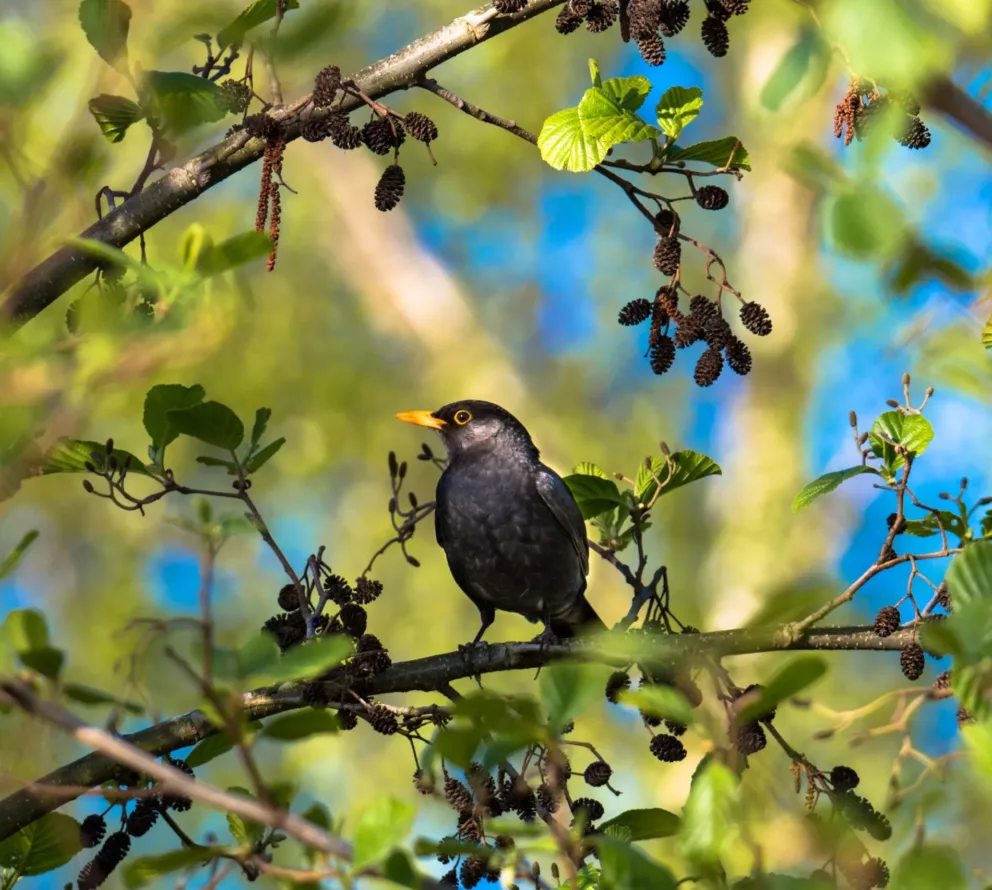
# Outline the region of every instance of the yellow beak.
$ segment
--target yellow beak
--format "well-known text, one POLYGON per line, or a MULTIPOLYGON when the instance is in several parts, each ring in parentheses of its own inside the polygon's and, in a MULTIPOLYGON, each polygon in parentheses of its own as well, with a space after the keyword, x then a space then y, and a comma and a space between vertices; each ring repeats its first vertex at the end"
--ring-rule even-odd
POLYGON ((396 418, 402 421, 431 429, 440 430, 446 425, 444 421, 434 416, 432 412, 425 410, 415 410, 397 413, 396 418))

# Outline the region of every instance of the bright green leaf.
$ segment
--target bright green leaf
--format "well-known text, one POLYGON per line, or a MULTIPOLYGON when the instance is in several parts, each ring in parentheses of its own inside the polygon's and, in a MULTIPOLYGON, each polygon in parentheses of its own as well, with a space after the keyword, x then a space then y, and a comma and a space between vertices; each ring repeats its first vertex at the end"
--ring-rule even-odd
POLYGON ((622 826, 630 830, 632 841, 639 841, 673 836, 678 832, 681 822, 678 816, 661 808, 650 808, 628 810, 598 825, 601 831, 613 826, 622 826))
POLYGON ((992 350, 992 316, 991 316, 986 322, 983 328, 981 336, 981 340, 983 347, 987 350, 992 350))
POLYGON ((431 747, 436 754, 457 766, 466 767, 473 758, 482 740, 483 730, 477 726, 445 726, 436 734, 431 747))
POLYGON ((564 478, 585 519, 590 519, 616 507, 626 505, 615 483, 611 480, 591 475, 573 474, 564 478))
POLYGON ((80 24, 90 44, 109 65, 116 66, 120 62, 126 63, 129 25, 132 14, 130 7, 121 0, 81 0, 78 13, 80 24))
POLYGON ((893 446, 887 440, 903 446, 917 457, 925 452, 934 435, 933 427, 924 416, 919 414, 905 414, 895 411, 890 411, 882 414, 876 419, 869 433, 869 443, 875 456, 882 459, 890 473, 893 473, 905 464, 904 456, 896 454, 893 446))
POLYGON ((23 877, 39 875, 55 870, 65 864, 81 850, 80 835, 80 824, 74 819, 64 814, 52 812, 29 824, 0 843, 0 866, 18 870, 23 877))
POLYGON ((220 89, 214 82, 187 72, 147 71, 142 87, 143 103, 149 118, 154 120, 162 129, 172 134, 180 134, 198 125, 221 120, 227 113, 220 101, 220 89))
POLYGON ((50 645, 50 638, 46 618, 38 609, 18 609, 9 612, 5 620, 5 627, 7 639, 11 647, 18 653, 46 647, 50 645))
POLYGON ((123 708, 126 712, 137 715, 144 714, 144 708, 140 703, 129 700, 120 699, 110 693, 85 685, 73 683, 64 683, 61 690, 68 699, 83 705, 103 705, 110 704, 123 708))
POLYGON ((606 678, 603 667, 591 664, 575 662, 554 664, 543 669, 538 680, 540 700, 552 729, 557 732, 570 721, 580 716, 588 707, 601 698, 606 678))
POLYGON ((264 737, 281 741, 294 741, 320 734, 335 733, 339 730, 338 720, 334 714, 326 710, 308 708, 272 718, 266 722, 262 733, 264 737))
POLYGON ((596 844, 602 870, 598 890, 674 890, 676 882, 671 872, 659 863, 645 855, 639 848, 608 837, 597 837, 596 844))
POLYGON ((978 541, 967 546, 950 564, 946 577, 947 584, 956 608, 971 602, 979 602, 988 606, 992 601, 992 541, 978 541))
POLYGON ((641 75, 613 78, 607 80, 598 85, 608 97, 614 100, 623 108, 631 112, 636 112, 643 104, 652 87, 649 79, 641 75))
POLYGON ((698 87, 685 88, 678 86, 672 86, 660 98, 656 108, 656 112, 659 126, 664 133, 672 139, 677 139, 683 129, 697 117, 704 103, 702 92, 698 87))
POLYGON ((665 685, 643 684, 637 688, 624 693, 621 698, 621 702, 635 707, 647 713, 689 726, 694 722, 692 709, 687 699, 673 687, 665 685))
POLYGON ((675 147, 666 155, 666 161, 670 163, 677 161, 698 161, 710 164, 718 168, 739 168, 745 170, 750 170, 750 163, 747 151, 736 137, 726 137, 721 139, 702 142, 685 147, 675 147))
POLYGON ((123 869, 123 883, 130 890, 136 890, 149 884, 166 875, 212 859, 220 852, 227 852, 227 848, 203 846, 181 848, 162 854, 127 859, 123 869))
POLYGON ((589 59, 588 63, 591 81, 594 87, 602 87, 601 71, 597 61, 594 59, 589 59))
POLYGON ((214 401, 210 401, 194 405, 183 410, 171 410, 166 412, 169 422, 178 432, 223 449, 232 451, 240 445, 244 437, 244 426, 237 416, 229 407, 214 401))
POLYGON ((359 870, 382 861, 390 852, 404 840, 411 830, 416 812, 415 806, 391 797, 380 797, 359 818, 355 831, 354 848, 352 865, 355 870, 359 870))
POLYGON ((256 410, 255 418, 250 439, 250 443, 253 448, 258 445, 266 429, 272 413, 272 409, 265 407, 261 407, 256 410))
POLYGON ((285 438, 280 437, 267 445, 251 457, 247 463, 246 470, 248 474, 254 473, 259 469, 278 452, 285 442, 285 438))
POLYGON ((600 467, 596 464, 591 462, 580 462, 572 471, 572 475, 586 475, 595 476, 604 479, 608 478, 607 473, 600 467))
POLYGON ((827 664, 821 657, 813 655, 801 655, 794 658, 775 673, 770 680, 763 684, 761 692, 738 712, 737 717, 739 723, 744 724, 751 722, 768 713, 781 702, 790 698, 813 683, 826 673, 827 664))
POLYGON ((195 265, 196 272, 203 277, 215 276, 269 254, 272 248, 272 240, 266 232, 250 231, 236 235, 217 244, 212 243, 204 246, 197 255, 195 265))
POLYGON ((964 875, 958 853, 950 847, 929 846, 913 847, 901 858, 895 868, 891 888, 897 890, 965 890, 968 885, 964 875))
POLYGON ((847 480, 866 473, 878 475, 878 471, 872 467, 864 465, 860 465, 842 470, 829 472, 809 483, 796 495, 791 508, 797 512, 811 503, 817 498, 834 490, 847 480))
POLYGON ((816 91, 822 84, 828 69, 830 51, 818 29, 804 26, 797 41, 784 55, 762 88, 758 99, 764 107, 772 111, 778 111, 799 86, 803 87, 802 93, 806 95, 816 91))
MULTIPOLYGON (((220 51, 232 44, 241 44, 248 31, 276 17, 276 0, 255 0, 235 18, 232 23, 218 32, 216 38, 220 51)), ((284 9, 289 10, 299 8, 299 0, 287 0, 284 9)))
POLYGON ((235 673, 238 678, 244 680, 254 676, 263 675, 280 664, 281 656, 279 648, 271 634, 263 631, 256 634, 239 647, 235 654, 235 673))
POLYGON ((582 130, 585 135, 600 142, 606 149, 623 142, 636 142, 658 137, 660 132, 621 104, 620 100, 609 94, 605 90, 594 87, 586 91, 578 107, 578 114, 582 130))
POLYGON ((0 563, 0 580, 11 574, 16 568, 24 554, 33 542, 38 538, 39 534, 38 530, 31 530, 24 535, 20 541, 0 563))
POLYGON ((143 411, 143 423, 157 453, 161 453, 165 447, 178 437, 179 432, 172 424, 167 416, 169 411, 186 409, 201 403, 205 396, 205 389, 198 384, 188 387, 178 384, 164 384, 152 387, 146 395, 143 411))
POLYGON ((863 184, 856 188, 845 192, 835 198, 830 213, 830 228, 833 241, 838 250, 860 260, 872 259, 892 253, 904 237, 904 215, 900 206, 880 189, 863 184))
MULTIPOLYGON (((662 495, 666 494, 692 482, 714 475, 721 475, 722 471, 719 465, 706 455, 691 450, 682 450, 669 455, 673 468, 669 476, 668 463, 661 458, 652 458, 652 471, 663 484, 662 495)), ((657 484, 643 463, 635 481, 635 494, 640 502, 647 503, 654 497, 657 484)))
POLYGON ((590 137, 584 132, 580 119, 578 108, 568 108, 553 114, 545 120, 538 138, 538 145, 543 160, 555 169, 573 172, 586 172, 591 170, 605 158, 608 147, 598 140, 590 137))
POLYGON ((112 143, 117 143, 123 140, 129 127, 143 119, 144 113, 140 106, 127 98, 106 94, 102 94, 88 101, 88 107, 104 136, 112 143))
POLYGON ((693 778, 688 799, 684 807, 683 823, 679 833, 682 853, 692 864, 704 870, 712 870, 718 865, 721 852, 737 832, 737 798, 739 778, 721 762, 711 759, 699 768, 693 778))
MULTIPOLYGON (((70 472, 89 472, 84 464, 92 461, 92 455, 95 451, 101 462, 106 454, 105 444, 91 441, 59 438, 49 449, 44 456, 42 464, 42 475, 70 472)), ((142 462, 129 452, 115 448, 111 454, 120 468, 129 459, 128 472, 133 474, 150 475, 142 462)))
POLYGON ((351 655, 354 649, 352 641, 344 636, 333 635, 320 637, 295 647, 285 654, 278 663, 261 674, 272 685, 292 680, 313 678, 340 665, 343 660, 351 655))

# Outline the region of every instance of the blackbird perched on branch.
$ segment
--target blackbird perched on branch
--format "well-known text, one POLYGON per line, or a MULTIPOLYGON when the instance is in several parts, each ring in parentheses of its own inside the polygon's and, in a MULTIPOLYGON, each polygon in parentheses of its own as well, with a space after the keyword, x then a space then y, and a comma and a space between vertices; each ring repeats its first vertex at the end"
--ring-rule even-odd
POLYGON ((485 401, 467 400, 451 403, 435 411, 409 411, 396 415, 401 420, 440 432, 449 460, 437 486, 436 533, 455 581, 478 608, 483 622, 472 644, 477 643, 494 620, 496 610, 515 612, 543 625, 558 640, 607 628, 585 598, 588 548, 583 517, 563 479, 539 460, 539 453, 525 427, 505 409, 485 401))

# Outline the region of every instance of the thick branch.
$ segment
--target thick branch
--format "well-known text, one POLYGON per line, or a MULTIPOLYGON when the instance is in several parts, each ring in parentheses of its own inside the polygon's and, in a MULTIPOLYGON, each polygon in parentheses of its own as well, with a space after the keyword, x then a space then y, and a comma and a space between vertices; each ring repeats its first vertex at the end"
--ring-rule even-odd
MULTIPOLYGON (((350 687, 360 694, 381 695, 391 693, 439 690, 453 681, 484 674, 521 669, 533 669, 565 656, 610 664, 624 664, 630 658, 601 648, 564 645, 549 646, 533 643, 503 643, 398 663, 380 675, 356 683, 343 672, 325 683, 327 696, 332 701, 350 687)), ((690 635, 659 636, 651 641, 651 659, 669 662, 704 654, 717 657, 785 650, 900 650, 914 640, 915 631, 909 627, 882 639, 869 627, 814 627, 801 639, 795 641, 790 625, 779 627, 734 630, 690 635)), ((78 797, 83 789, 109 781, 121 774, 117 761, 103 754, 92 753, 62 767, 0 801, 0 841, 54 809, 78 797)), ((192 745, 218 732, 201 711, 192 711, 122 738, 131 745, 157 756, 192 745)), ((241 704, 249 721, 304 707, 301 684, 291 683, 276 687, 246 693, 241 704)))
POLYGON ((984 106, 968 94, 947 77, 934 77, 925 86, 921 98, 924 104, 936 110, 954 122, 962 129, 988 148, 992 148, 992 113, 984 106))
MULTIPOLYGON (((162 220, 236 172, 262 158, 265 140, 249 138, 240 132, 174 168, 79 235, 120 249, 162 220)), ((565 0, 531 0, 523 10, 511 15, 496 15, 490 2, 413 42, 397 52, 354 74, 351 79, 369 98, 376 99, 393 92, 414 86, 432 69, 467 50, 561 4, 565 0)), ((0 310, 0 319, 16 328, 35 316, 98 266, 94 257, 78 249, 64 247, 30 271, 10 292, 0 310)), ((272 110, 271 117, 283 122, 286 142, 299 136, 298 113, 309 103, 308 95, 290 105, 272 110)), ((348 96, 341 107, 349 111, 360 104, 358 98, 348 96)))

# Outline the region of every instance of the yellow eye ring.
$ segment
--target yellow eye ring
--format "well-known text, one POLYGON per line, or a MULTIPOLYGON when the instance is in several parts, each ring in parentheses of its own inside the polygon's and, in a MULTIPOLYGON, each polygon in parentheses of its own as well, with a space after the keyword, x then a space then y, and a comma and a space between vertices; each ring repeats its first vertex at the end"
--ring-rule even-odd
POLYGON ((464 409, 456 412, 453 419, 459 425, 466 425, 472 418, 471 413, 464 409))

